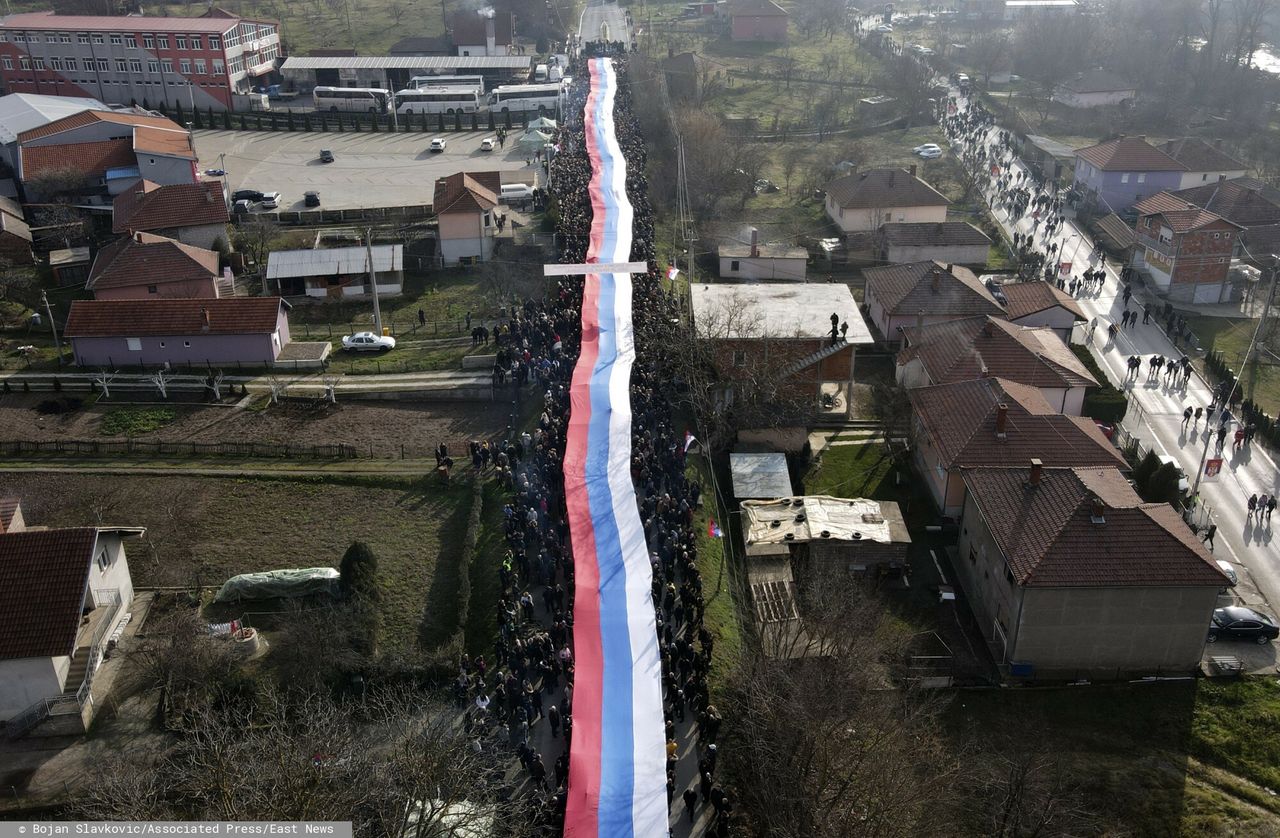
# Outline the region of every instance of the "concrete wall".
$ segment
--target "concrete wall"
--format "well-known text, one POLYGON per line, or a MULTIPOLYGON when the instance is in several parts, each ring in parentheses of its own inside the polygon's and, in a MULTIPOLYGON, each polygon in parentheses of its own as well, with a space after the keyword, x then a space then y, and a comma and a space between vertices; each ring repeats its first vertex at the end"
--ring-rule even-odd
POLYGON ((960 245, 886 246, 886 262, 891 263, 911 263, 921 261, 932 260, 950 264, 985 265, 989 254, 989 246, 981 244, 975 245, 960 245))
POLYGON ((1053 100, 1066 106, 1078 109, 1085 109, 1118 105, 1126 101, 1130 101, 1136 98, 1136 90, 1097 92, 1080 93, 1064 90, 1054 92, 1053 100))
POLYGON ((976 620, 998 664, 1008 662, 1007 649, 1012 650, 1016 642, 1024 591, 1010 580, 1004 558, 973 501, 966 498, 960 520, 960 530, 955 567, 976 620))
POLYGON ((119 591, 123 608, 127 610, 133 598, 133 587, 123 540, 120 536, 102 532, 98 538, 89 580, 89 589, 94 607, 105 604, 107 598, 99 593, 109 589, 114 589, 119 591), (105 569, 100 559, 105 554, 105 569))
POLYGON ((1046 327, 1052 329, 1065 343, 1070 344, 1071 335, 1077 321, 1073 313, 1059 306, 1055 306, 1017 319, 1010 318, 1010 322, 1019 326, 1032 327, 1046 327))
POLYGON ((1201 171, 1185 172, 1181 174, 1180 188, 1185 189, 1204 185, 1218 181, 1221 176, 1230 179, 1246 176, 1248 170, 1228 170, 1226 171, 1201 171))
MULTIPOLYGON (((230 364, 263 365, 273 362, 280 349, 273 345, 272 334, 234 335, 216 335, 190 334, 164 337, 150 336, 138 338, 141 349, 129 350, 127 336, 111 337, 80 337, 71 339, 77 366, 87 367, 112 367, 142 365, 161 365, 167 362, 175 365, 230 364)), ((287 334, 281 334, 280 343, 287 343, 287 334)))
POLYGON ((921 423, 913 419, 914 426, 913 453, 914 464, 917 471, 924 479, 933 500, 942 515, 957 517, 962 513, 965 500, 965 486, 958 470, 948 472, 941 462, 941 458, 921 423))
POLYGON ((719 260, 720 264, 719 276, 726 278, 738 278, 750 280, 777 281, 805 281, 807 277, 806 258, 791 258, 743 257, 735 258, 722 256, 719 260))
MULTIPOLYGON (((63 687, 55 657, 13 659, 0 661, 0 720, 10 719, 37 701, 61 694, 63 687)), ((62 678, 65 679, 69 658, 63 658, 62 678)))
POLYGON ((114 300, 131 299, 135 300, 156 299, 213 299, 218 297, 216 276, 203 280, 193 280, 173 282, 159 282, 153 285, 143 284, 94 289, 94 298, 98 300, 114 300))
POLYGON ((442 259, 446 265, 454 265, 464 258, 475 258, 486 261, 491 257, 493 249, 493 235, 496 229, 492 221, 492 213, 446 213, 438 217, 440 248, 442 259))
POLYGON ((886 221, 904 223, 941 223, 946 221, 947 205, 916 207, 886 207, 867 209, 842 208, 837 205, 834 198, 828 195, 824 206, 829 217, 845 233, 875 231, 886 221))
POLYGON ((1098 170, 1078 156, 1075 165, 1075 181, 1088 191, 1096 192, 1103 210, 1119 211, 1161 191, 1173 191, 1180 187, 1182 173, 1175 171, 1147 172, 1126 172, 1098 170))
POLYGON ((196 183, 198 180, 195 162, 190 159, 153 154, 140 151, 137 155, 138 168, 142 177, 157 184, 166 185, 196 183))
POLYGON ((173 238, 186 244, 209 250, 216 250, 215 245, 220 238, 229 242, 226 225, 220 224, 206 224, 172 228, 157 232, 161 235, 173 238))

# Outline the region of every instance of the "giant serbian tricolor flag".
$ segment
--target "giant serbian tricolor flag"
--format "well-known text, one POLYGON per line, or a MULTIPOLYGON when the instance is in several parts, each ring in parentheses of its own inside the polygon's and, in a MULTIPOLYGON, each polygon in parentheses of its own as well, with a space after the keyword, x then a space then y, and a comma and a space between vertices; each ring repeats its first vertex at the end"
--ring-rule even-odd
MULTIPOLYGON (((631 412, 629 386, 634 356, 631 275, 624 273, 587 274, 583 290, 581 351, 571 382, 571 410, 564 461, 566 496, 575 569, 573 726, 565 831, 567 838, 660 838, 668 835, 661 669, 651 594, 652 574, 631 475, 631 412)), ((586 143, 593 170, 589 188, 593 216, 587 262, 624 262, 630 258, 633 211, 625 191, 626 165, 614 132, 613 110, 617 79, 611 60, 599 58, 590 61, 590 88, 584 115, 586 143)))

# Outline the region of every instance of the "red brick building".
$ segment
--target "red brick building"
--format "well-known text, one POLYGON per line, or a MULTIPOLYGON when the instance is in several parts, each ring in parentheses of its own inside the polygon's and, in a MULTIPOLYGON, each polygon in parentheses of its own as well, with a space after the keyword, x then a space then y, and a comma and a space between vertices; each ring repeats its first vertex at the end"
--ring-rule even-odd
POLYGON ((732 5, 729 12, 730 22, 730 36, 732 41, 749 41, 781 43, 787 41, 788 12, 770 0, 737 0, 732 5))
POLYGON ((1148 274, 1156 286, 1172 300, 1199 303, 1213 303, 1228 301, 1232 295, 1228 273, 1242 227, 1212 212, 1165 192, 1160 192, 1136 204, 1138 218, 1135 232, 1136 244, 1132 265, 1148 274))

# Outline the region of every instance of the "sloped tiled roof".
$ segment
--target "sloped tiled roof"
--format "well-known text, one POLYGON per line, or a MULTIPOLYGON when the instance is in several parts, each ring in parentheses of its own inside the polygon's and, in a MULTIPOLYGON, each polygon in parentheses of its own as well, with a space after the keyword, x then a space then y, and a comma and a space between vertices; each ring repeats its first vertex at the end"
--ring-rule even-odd
POLYGON ((183 130, 173 130, 142 126, 137 126, 134 130, 134 149, 138 152, 191 159, 196 159, 189 134, 183 130))
POLYGON ((730 9, 730 15, 769 16, 788 16, 788 12, 780 6, 770 0, 731 0, 730 9))
POLYGON ((88 527, 50 530, 24 531, 0 535, 0 659, 65 656, 73 651, 80 623, 97 530, 88 527))
POLYGON ((1248 169, 1247 165, 1229 155, 1216 146, 1198 138, 1184 138, 1169 141, 1159 146, 1160 150, 1184 165, 1191 172, 1216 172, 1243 171, 1248 169))
POLYGON ((988 236, 968 222, 934 222, 900 223, 883 223, 880 233, 885 244, 900 246, 944 246, 989 245, 991 241, 988 236))
POLYGON ((278 297, 229 297, 218 299, 98 300, 77 300, 72 302, 65 329, 66 337, 174 336, 196 334, 269 334, 274 332, 282 300, 278 297), (204 329, 204 312, 208 313, 209 327, 204 329))
POLYGON ((1131 247, 1135 244, 1135 232, 1124 220, 1114 213, 1110 213, 1094 223, 1099 234, 1112 249, 1121 250, 1131 247))
POLYGON ((1169 504, 1144 504, 1115 468, 1043 468, 1037 485, 1029 486, 1029 467, 969 469, 963 473, 971 500, 978 506, 1018 585, 1034 587, 1221 587, 1228 582, 1207 551, 1169 504))
POLYGON ((869 208, 873 209, 916 206, 947 206, 949 202, 947 198, 931 186, 905 169, 897 168, 883 168, 854 173, 835 179, 827 185, 826 190, 840 208, 869 208))
POLYGON ((996 466, 1039 458, 1047 465, 1073 467, 1102 466, 1129 467, 1121 453, 1113 447, 1090 418, 1061 415, 1036 388, 997 378, 981 379, 912 389, 907 392, 915 414, 925 429, 946 468, 996 466), (1008 406, 1005 435, 1002 439, 996 432, 998 406, 1003 403, 1008 406))
POLYGON ((1098 385, 1097 381, 1054 331, 1043 327, 1035 328, 1021 327, 991 316, 980 316, 903 329, 909 345, 898 354, 898 365, 919 361, 931 382, 937 384, 965 381, 991 376, 1039 388, 1069 388, 1098 385))
POLYGON ((436 181, 433 205, 435 214, 469 212, 481 212, 492 208, 498 204, 498 195, 501 189, 501 176, 499 172, 473 172, 454 174, 436 181))
POLYGON ((1262 185, 1250 178, 1236 178, 1176 191, 1173 195, 1194 205, 1213 212, 1230 221, 1247 228, 1268 224, 1280 223, 1280 196, 1273 200, 1262 185))
POLYGON ((1221 226, 1236 226, 1215 213, 1201 208, 1185 200, 1167 192, 1162 191, 1143 200, 1134 206, 1140 216, 1161 216, 1175 233, 1184 233, 1217 223, 1221 226))
POLYGON ((983 314, 1004 314, 1004 310, 973 272, 961 266, 953 265, 949 271, 943 263, 928 260, 914 263, 865 269, 865 297, 877 299, 890 315, 914 315, 923 312, 925 316, 952 316, 959 317, 983 314))
POLYGON ((32 242, 32 234, 28 225, 23 219, 15 217, 6 213, 0 213, 0 232, 12 235, 28 242, 32 242))
POLYGON ((102 177, 108 169, 136 165, 136 155, 128 138, 103 141, 44 146, 20 146, 20 154, 23 180, 28 180, 46 173, 70 169, 84 173, 87 177, 102 177))
POLYGON ((1183 199, 1178 198, 1166 191, 1162 191, 1145 198, 1133 206, 1138 215, 1146 215, 1172 211, 1180 211, 1194 208, 1194 205, 1183 199))
POLYGON ((97 123, 107 123, 164 129, 185 134, 184 128, 166 117, 160 117, 134 113, 104 110, 85 110, 23 132, 18 137, 19 144, 32 140, 97 123))
POLYGON ((999 289, 1006 299, 1005 307, 1010 320, 1016 320, 1058 306, 1072 313, 1077 321, 1088 320, 1076 300, 1054 284, 1040 280, 1029 281, 1005 284, 999 289))
POLYGON ((1059 86, 1066 90, 1077 93, 1089 93, 1118 92, 1135 90, 1135 85, 1114 73, 1104 69, 1094 69, 1077 74, 1072 78, 1062 82, 1059 86))
POLYGON ((150 233, 138 232, 117 241, 98 252, 85 285, 90 290, 202 280, 218 277, 220 254, 150 233))
POLYGON ((1092 146, 1076 150, 1076 155, 1098 169, 1108 171, 1146 172, 1151 171, 1187 171, 1187 167, 1149 143, 1142 137, 1120 137, 1092 146))
POLYGON ((146 231, 213 224, 224 224, 230 221, 220 182, 212 181, 190 184, 159 185, 142 179, 136 184, 117 195, 113 202, 113 231, 119 233, 130 231, 146 231))

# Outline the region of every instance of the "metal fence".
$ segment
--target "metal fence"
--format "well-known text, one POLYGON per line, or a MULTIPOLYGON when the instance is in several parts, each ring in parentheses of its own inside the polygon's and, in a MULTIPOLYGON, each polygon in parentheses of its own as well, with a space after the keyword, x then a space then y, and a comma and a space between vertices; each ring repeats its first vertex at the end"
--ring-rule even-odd
POLYGON ((9 457, 55 455, 117 457, 141 456, 165 458, 194 457, 234 457, 252 459, 305 459, 328 460, 355 459, 363 456, 356 446, 343 443, 307 445, 254 442, 225 442, 149 441, 131 440, 26 440, 0 441, 0 452, 9 457))

